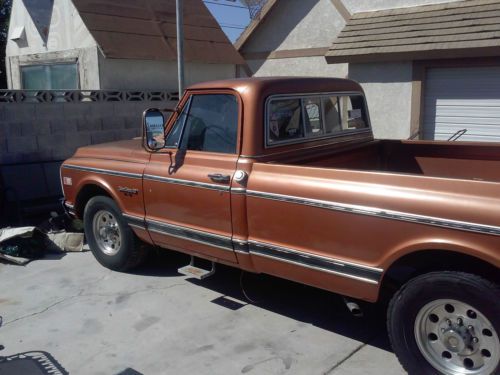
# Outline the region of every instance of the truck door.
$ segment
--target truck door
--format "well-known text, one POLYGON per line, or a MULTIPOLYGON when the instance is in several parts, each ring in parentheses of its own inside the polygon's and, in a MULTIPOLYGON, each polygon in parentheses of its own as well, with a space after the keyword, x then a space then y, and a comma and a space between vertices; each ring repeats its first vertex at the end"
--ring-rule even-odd
POLYGON ((211 92, 192 92, 184 103, 182 111, 168 131, 166 149, 152 155, 150 163, 145 170, 144 181, 145 204, 147 225, 153 241, 160 246, 233 262, 237 262, 233 251, 230 197, 230 183, 235 170, 238 157, 238 134, 240 99, 231 91, 223 91, 211 92))

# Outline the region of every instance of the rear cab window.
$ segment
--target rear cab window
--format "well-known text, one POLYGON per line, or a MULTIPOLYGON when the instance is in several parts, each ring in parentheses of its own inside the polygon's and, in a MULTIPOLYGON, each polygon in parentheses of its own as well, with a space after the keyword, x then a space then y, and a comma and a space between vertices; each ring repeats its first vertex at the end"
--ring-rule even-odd
POLYGON ((309 95, 289 97, 271 97, 268 101, 266 107, 266 146, 271 147, 284 144, 304 142, 316 139, 340 136, 345 134, 365 131, 370 129, 364 96, 357 94, 323 94, 321 95, 309 95))

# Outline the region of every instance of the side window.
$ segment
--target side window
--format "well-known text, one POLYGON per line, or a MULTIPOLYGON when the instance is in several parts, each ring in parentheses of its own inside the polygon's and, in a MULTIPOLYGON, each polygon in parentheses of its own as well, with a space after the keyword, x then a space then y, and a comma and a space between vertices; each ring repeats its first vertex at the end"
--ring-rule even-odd
POLYGON ((178 147, 182 130, 190 105, 190 100, 185 105, 181 114, 177 117, 176 121, 172 127, 166 139, 165 147, 178 147))
POLYGON ((312 137, 324 135, 324 131, 323 127, 321 109, 321 98, 304 98, 305 118, 306 137, 312 137))
POLYGON ((368 123, 363 98, 360 96, 350 96, 348 97, 343 97, 342 114, 342 130, 346 131, 347 130, 363 129, 368 127, 368 123))
POLYGON ((191 150, 222 153, 235 153, 237 144, 238 118, 238 104, 237 99, 234 95, 226 94, 208 94, 206 95, 194 95, 191 100, 189 112, 187 116, 183 138, 181 142, 180 148, 191 150))
POLYGON ((326 134, 337 133, 341 131, 341 116, 339 102, 339 97, 335 96, 323 97, 323 104, 325 117, 324 121, 325 125, 325 130, 326 134))
POLYGON ((300 138, 304 137, 302 119, 302 108, 300 99, 285 99, 283 100, 273 100, 270 105, 269 122, 269 129, 268 140, 270 144, 278 142, 300 138))

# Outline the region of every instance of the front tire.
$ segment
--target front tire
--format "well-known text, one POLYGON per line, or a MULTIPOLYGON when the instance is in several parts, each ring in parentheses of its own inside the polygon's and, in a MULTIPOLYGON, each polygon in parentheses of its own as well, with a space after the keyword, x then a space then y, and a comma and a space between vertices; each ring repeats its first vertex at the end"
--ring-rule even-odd
POLYGON ((102 196, 98 196, 90 199, 87 204, 84 211, 84 227, 87 240, 93 254, 100 264, 112 270, 119 271, 124 271, 129 270, 141 264, 145 257, 147 252, 146 245, 139 240, 137 238, 124 219, 119 208, 115 202, 108 197, 102 196))
POLYGON ((388 311, 388 332, 393 349, 402 365, 409 374, 444 375, 500 375, 500 287, 476 275, 458 272, 433 272, 412 279, 395 294, 390 303, 388 311))

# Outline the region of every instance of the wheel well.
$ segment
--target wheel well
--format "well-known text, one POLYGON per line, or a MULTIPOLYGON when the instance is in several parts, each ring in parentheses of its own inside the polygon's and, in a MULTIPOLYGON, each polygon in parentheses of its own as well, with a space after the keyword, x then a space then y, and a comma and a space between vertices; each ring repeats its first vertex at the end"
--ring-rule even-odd
POLYGON ((84 186, 77 195, 75 206, 75 210, 78 218, 83 218, 84 209, 88 201, 92 198, 96 196, 104 196, 111 197, 107 191, 101 187, 93 184, 89 184, 84 186))
POLYGON ((398 290, 404 283, 415 277, 429 272, 442 271, 457 271, 475 274, 500 285, 500 278, 498 268, 487 262, 478 258, 468 255, 451 251, 435 250, 426 250, 413 253, 404 256, 392 264, 383 277, 381 291, 381 298, 390 298, 394 292, 398 290))

